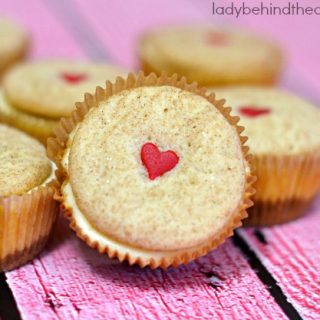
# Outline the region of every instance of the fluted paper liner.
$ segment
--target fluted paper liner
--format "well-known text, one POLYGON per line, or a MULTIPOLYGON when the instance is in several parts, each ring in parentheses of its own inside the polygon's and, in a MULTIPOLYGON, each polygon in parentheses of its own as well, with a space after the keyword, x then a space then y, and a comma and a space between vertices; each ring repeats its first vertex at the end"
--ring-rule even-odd
POLYGON ((46 243, 50 235, 53 226, 56 220, 59 209, 58 203, 54 198, 55 186, 53 181, 45 186, 41 186, 32 190, 31 192, 20 195, 13 195, 6 197, 0 198, 0 271, 7 271, 22 265, 37 255, 46 243))
POLYGON ((266 155, 262 156, 254 155, 253 160, 255 169, 255 173, 258 178, 254 186, 256 190, 253 200, 255 204, 249 211, 249 217, 245 220, 245 224, 259 226, 272 225, 287 222, 295 219, 303 215, 320 188, 320 149, 313 152, 298 155, 284 156, 276 156, 266 155))
MULTIPOLYGON (((48 139, 47 151, 48 155, 56 164, 58 168, 57 177, 64 186, 68 181, 68 172, 65 171, 61 163, 62 158, 67 147, 70 134, 91 108, 97 107, 100 101, 104 101, 109 97, 122 91, 127 89, 145 86, 159 86, 170 85, 194 93, 203 97, 213 104, 224 116, 229 123, 236 128, 242 145, 242 151, 247 162, 250 163, 251 158, 248 154, 248 147, 244 145, 247 138, 240 135, 244 128, 237 125, 239 117, 230 116, 231 108, 224 107, 224 100, 216 100, 214 93, 207 96, 205 88, 198 88, 196 83, 188 84, 185 78, 178 79, 177 75, 168 76, 164 73, 159 77, 152 73, 146 77, 141 71, 136 76, 131 73, 126 79, 118 77, 114 84, 107 80, 105 89, 97 87, 95 94, 85 94, 85 100, 81 103, 76 103, 76 108, 72 113, 70 117, 62 119, 59 126, 55 129, 55 137, 48 139)), ((73 213, 73 209, 62 195, 57 199, 61 201, 66 216, 70 221, 70 226, 76 231, 77 235, 91 247, 97 250, 101 253, 106 253, 111 258, 117 258, 121 261, 127 260, 130 265, 137 264, 141 267, 149 266, 153 268, 159 267, 166 268, 170 266, 177 266, 188 262, 207 253, 225 241, 225 239, 233 234, 233 230, 241 225, 241 220, 247 217, 246 209, 252 205, 250 198, 254 191, 252 185, 256 178, 250 172, 247 172, 245 190, 242 201, 223 230, 212 239, 198 246, 187 249, 183 249, 175 251, 157 251, 153 257, 153 251, 146 250, 142 248, 133 248, 126 244, 121 244, 121 250, 118 245, 114 245, 110 242, 108 246, 92 239, 85 229, 81 228, 73 213), (140 250, 144 254, 137 254, 140 250)), ((108 239, 107 235, 102 236, 108 239)))

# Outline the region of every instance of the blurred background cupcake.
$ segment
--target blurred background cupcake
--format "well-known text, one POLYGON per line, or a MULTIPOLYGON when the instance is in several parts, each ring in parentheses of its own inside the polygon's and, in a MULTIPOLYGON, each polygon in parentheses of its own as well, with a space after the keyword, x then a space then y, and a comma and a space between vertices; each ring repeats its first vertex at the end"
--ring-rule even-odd
POLYGON ((247 31, 224 27, 210 26, 188 25, 155 29, 144 34, 140 39, 138 46, 138 53, 141 67, 146 73, 153 72, 158 74, 165 71, 171 74, 175 73, 186 76, 189 81, 196 81, 200 84, 210 86, 240 84, 263 84, 270 85, 275 83, 279 76, 283 62, 282 53, 278 45, 272 41, 247 31))
POLYGON ((6 123, 16 127, 28 133, 44 143, 49 136, 61 117, 68 116, 75 107, 75 103, 84 99, 84 93, 94 90, 98 85, 103 86, 106 80, 113 80, 118 76, 126 73, 125 69, 111 65, 100 63, 94 63, 76 62, 60 60, 46 60, 48 61, 32 62, 21 64, 11 69, 4 77, 3 82, 3 88, 0 94, 0 120, 6 123))
POLYGON ((46 243, 51 233, 59 211, 58 203, 53 198, 55 191, 54 165, 46 156, 45 148, 38 141, 15 129, 4 125, 0 125, 0 244, 0 272, 9 270, 17 267, 25 263, 39 253, 46 243))
POLYGON ((215 90, 218 97, 223 97, 227 100, 227 104, 233 107, 234 112, 241 117, 240 124, 245 127, 245 133, 249 137, 248 144, 253 155, 255 170, 258 179, 255 184, 256 192, 253 199, 255 206, 249 209, 249 216, 245 223, 252 225, 271 225, 285 222, 295 219, 304 214, 311 201, 316 195, 320 188, 320 110, 310 103, 290 93, 278 89, 249 87, 234 87, 223 89, 215 90))

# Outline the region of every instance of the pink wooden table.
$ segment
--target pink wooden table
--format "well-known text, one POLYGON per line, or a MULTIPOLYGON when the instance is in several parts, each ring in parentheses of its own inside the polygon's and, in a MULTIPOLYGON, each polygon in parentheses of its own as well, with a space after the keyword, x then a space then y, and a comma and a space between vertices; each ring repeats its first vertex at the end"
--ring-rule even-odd
MULTIPOLYGON (((87 247, 69 229, 65 220, 61 218, 53 238, 46 250, 30 263, 20 269, 0 275, 0 316, 4 319, 216 319, 320 319, 320 201, 317 201, 306 217, 288 224, 271 228, 238 230, 235 236, 213 252, 189 265, 165 271, 141 269, 112 261, 87 247)), ((250 26, 279 40, 287 51, 288 63, 283 81, 284 85, 316 102, 320 102, 320 42, 316 33, 320 28, 319 16, 297 17, 245 17, 238 19, 231 17, 213 17, 211 11, 212 1, 202 0, 161 0, 157 1, 139 0, 134 1, 80 0, 30 0, 26 1, 2 0, 0 4, 0 12, 19 21, 32 32, 34 44, 30 58, 62 57, 80 59, 109 60, 134 69, 137 64, 134 53, 135 38, 142 30, 155 25, 177 22, 211 22, 224 20, 231 23, 250 26)), ((307 0, 310 5, 320 5, 318 0, 307 0)), ((276 4, 285 4, 289 1, 277 0, 276 4)), ((217 0, 216 3, 229 2, 217 0)))

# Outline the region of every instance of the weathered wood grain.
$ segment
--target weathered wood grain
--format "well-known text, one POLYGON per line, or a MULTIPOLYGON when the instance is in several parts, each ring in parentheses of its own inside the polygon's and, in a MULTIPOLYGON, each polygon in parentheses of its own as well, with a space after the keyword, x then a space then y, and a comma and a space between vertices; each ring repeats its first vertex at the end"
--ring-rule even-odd
POLYGON ((283 225, 270 228, 263 228, 258 232, 254 229, 243 229, 238 231, 251 247, 276 280, 291 303, 305 319, 319 319, 320 315, 320 198, 314 205, 307 216, 296 221, 283 225))
POLYGON ((61 220, 54 238, 47 250, 31 263, 17 270, 7 273, 8 281, 16 299, 22 315, 28 320, 37 319, 44 315, 49 319, 137 319, 179 319, 183 318, 196 319, 286 319, 281 310, 239 251, 229 241, 217 250, 193 263, 179 268, 166 271, 145 269, 124 265, 100 255, 77 239, 66 225, 65 221, 61 220))

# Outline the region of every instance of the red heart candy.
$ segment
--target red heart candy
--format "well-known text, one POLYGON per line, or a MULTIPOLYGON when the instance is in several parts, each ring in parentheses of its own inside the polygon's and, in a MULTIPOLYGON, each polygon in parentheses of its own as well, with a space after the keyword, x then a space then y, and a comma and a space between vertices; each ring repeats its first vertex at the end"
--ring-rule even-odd
POLYGON ((63 80, 70 84, 76 84, 87 79, 87 75, 85 74, 67 73, 61 73, 60 75, 63 80))
POLYGON ((225 33, 216 31, 217 32, 211 32, 207 34, 207 36, 206 40, 209 45, 218 46, 224 46, 229 44, 229 39, 225 33))
POLYGON ((155 144, 148 142, 143 145, 141 149, 141 159, 144 166, 146 167, 148 174, 150 180, 153 180, 171 170, 176 166, 179 161, 179 157, 174 151, 170 150, 164 152, 160 152, 158 148, 155 144))
POLYGON ((241 115, 253 118, 257 117, 271 113, 271 109, 267 108, 258 108, 254 106, 243 106, 238 109, 241 115))

